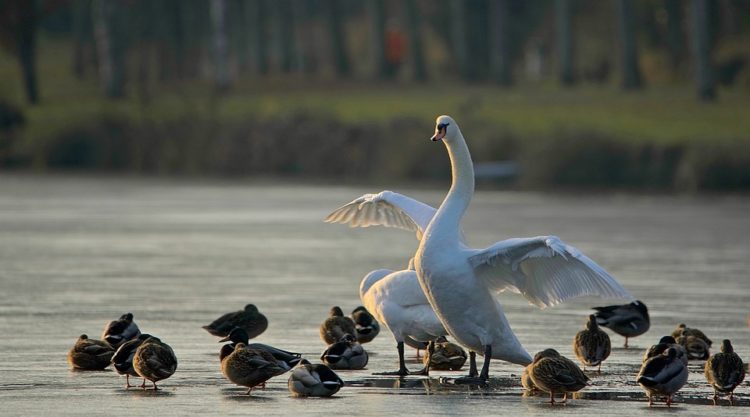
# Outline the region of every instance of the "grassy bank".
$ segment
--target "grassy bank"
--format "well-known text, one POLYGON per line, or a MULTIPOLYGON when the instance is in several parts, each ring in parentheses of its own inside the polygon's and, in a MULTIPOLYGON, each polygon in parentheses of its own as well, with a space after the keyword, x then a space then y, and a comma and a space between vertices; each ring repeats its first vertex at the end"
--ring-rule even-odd
POLYGON ((4 57, 0 62, 0 97, 20 109, 26 124, 3 134, 0 166, 40 170, 73 169, 168 174, 221 175, 286 175, 332 177, 352 176, 361 179, 413 179, 447 177, 445 151, 427 143, 435 116, 447 112, 460 122, 477 161, 519 160, 522 172, 516 184, 521 187, 580 186, 692 190, 696 189, 750 189, 750 94, 740 88, 721 92, 719 102, 707 105, 695 102, 691 89, 684 86, 653 86, 642 92, 622 94, 615 86, 582 86, 571 90, 543 85, 522 85, 509 90, 487 85, 464 85, 448 80, 419 85, 326 82, 295 78, 238 81, 229 93, 217 96, 206 82, 159 84, 152 79, 145 84, 131 83, 125 100, 109 101, 101 98, 93 73, 83 80, 71 78, 66 56, 45 53, 40 64, 42 103, 37 106, 24 106, 15 62, 4 57))

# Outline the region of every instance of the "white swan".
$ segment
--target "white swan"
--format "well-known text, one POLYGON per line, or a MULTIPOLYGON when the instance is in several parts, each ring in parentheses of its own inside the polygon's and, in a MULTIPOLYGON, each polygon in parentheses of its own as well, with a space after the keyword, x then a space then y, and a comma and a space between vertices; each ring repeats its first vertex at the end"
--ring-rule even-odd
MULTIPOLYGON (((360 299, 367 310, 392 333, 396 341, 399 358, 399 369, 394 372, 385 372, 380 374, 391 374, 404 376, 410 374, 405 365, 404 354, 404 342, 414 347, 414 342, 427 342, 448 334, 430 305, 418 281, 411 260, 409 269, 397 271, 382 269, 372 271, 363 278, 360 285, 360 299)), ((400 228, 416 232, 417 238, 421 238, 423 232, 436 211, 433 207, 400 194, 388 191, 375 194, 366 194, 337 209, 327 216, 326 222, 348 224, 352 227, 366 227, 374 225, 381 225, 400 228)), ((415 374, 426 374, 430 371, 426 367, 415 374)))
POLYGON ((631 295, 606 271, 576 249, 553 236, 508 239, 481 250, 469 248, 461 242, 460 222, 469 204, 474 191, 474 176, 472 160, 464 138, 456 122, 448 116, 439 116, 436 121, 436 131, 431 141, 442 141, 446 146, 451 163, 452 185, 442 204, 424 232, 414 259, 414 263, 419 281, 430 303, 448 332, 461 344, 484 355, 484 363, 479 377, 482 382, 488 380, 491 357, 527 366, 532 359, 513 333, 501 307, 491 292, 508 289, 521 294, 531 302, 542 307, 553 305, 569 298, 584 295, 594 295, 632 299, 631 295))

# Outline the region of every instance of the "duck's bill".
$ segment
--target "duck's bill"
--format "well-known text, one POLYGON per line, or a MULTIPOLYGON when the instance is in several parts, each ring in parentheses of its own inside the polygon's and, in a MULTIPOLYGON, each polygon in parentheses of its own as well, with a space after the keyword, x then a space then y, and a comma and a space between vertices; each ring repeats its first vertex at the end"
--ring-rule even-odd
POLYGON ((229 336, 227 336, 223 338, 218 341, 218 343, 221 343, 226 342, 231 340, 231 337, 229 336))
POLYGON ((440 130, 435 133, 435 134, 431 139, 431 141, 435 142, 440 141, 444 138, 445 134, 445 130, 440 130))

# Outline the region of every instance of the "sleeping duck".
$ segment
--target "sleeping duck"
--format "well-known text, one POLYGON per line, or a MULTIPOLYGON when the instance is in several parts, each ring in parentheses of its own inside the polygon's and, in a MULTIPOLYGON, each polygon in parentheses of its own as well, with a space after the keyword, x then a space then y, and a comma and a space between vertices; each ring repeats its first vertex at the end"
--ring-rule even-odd
POLYGON ((340 307, 335 306, 330 309, 329 315, 320 326, 320 337, 326 344, 330 345, 338 342, 347 334, 356 337, 356 332, 355 325, 351 318, 345 317, 340 307))
POLYGON ((250 395, 254 387, 260 385, 265 387, 265 382, 269 379, 287 372, 290 369, 279 365, 277 360, 269 353, 260 349, 248 349, 244 343, 237 343, 233 352, 222 360, 221 365, 222 372, 227 379, 236 384, 241 386, 248 387, 247 395, 250 395))
POLYGON ((625 337, 625 342, 624 347, 628 348, 628 339, 645 333, 650 328, 650 320, 647 307, 640 301, 634 301, 628 304, 599 307, 594 307, 596 320, 598 325, 609 328, 618 334, 625 337))
POLYGON ((666 396, 666 404, 669 408, 672 403, 672 396, 684 386, 688 378, 688 371, 687 367, 682 360, 677 357, 678 352, 676 348, 670 347, 662 354, 651 358, 643 364, 637 377, 637 381, 646 392, 649 400, 649 406, 653 405, 655 395, 666 396))
POLYGON ((144 379, 141 388, 146 389, 146 380, 152 381, 154 390, 158 390, 156 382, 168 378, 175 373, 177 366, 177 359, 171 347, 157 338, 152 336, 143 341, 136 349, 133 359, 133 367, 137 374, 144 379))
POLYGON ((222 346, 219 356, 221 361, 234 351, 236 344, 241 343, 245 344, 249 349, 261 349, 271 354, 277 361, 279 366, 290 369, 297 365, 301 358, 301 354, 279 349, 272 346, 259 343, 248 343, 248 334, 244 329, 237 327, 230 332, 228 336, 220 340, 220 343, 229 341, 233 342, 222 346))
POLYGON ((560 355, 555 349, 546 349, 536 354, 531 365, 529 365, 529 374, 534 386, 541 390, 550 394, 550 403, 555 404, 554 397, 556 393, 564 393, 564 395, 562 403, 566 403, 570 392, 576 392, 588 385, 589 378, 583 372, 573 361, 560 355))
POLYGON ((115 351, 111 345, 104 341, 89 339, 86 334, 82 334, 78 339, 67 355, 67 359, 69 363, 74 369, 83 370, 102 370, 108 366, 115 351))
POLYGON ((247 333, 249 338, 255 338, 264 332, 268 326, 268 320, 258 309, 254 304, 247 304, 243 310, 227 313, 218 318, 208 325, 202 327, 214 336, 222 337, 226 337, 233 328, 238 327, 244 329, 247 333))
POLYGON ((368 312, 364 306, 359 306, 352 311, 351 318, 354 323, 357 341, 362 344, 372 341, 380 332, 380 326, 376 319, 368 312))
POLYGON ((429 355, 425 355, 423 359, 425 366, 429 364, 430 369, 439 370, 448 370, 455 371, 460 370, 467 360, 468 356, 465 350, 459 345, 450 342, 444 337, 440 337, 435 341, 433 350, 429 355))
POLYGON ((132 376, 139 377, 133 366, 133 362, 136 350, 144 341, 152 337, 150 334, 140 334, 137 338, 127 341, 120 346, 112 357, 111 362, 118 374, 126 376, 126 389, 131 387, 134 385, 129 384, 129 377, 132 376))
POLYGON ((578 359, 583 365, 585 372, 586 366, 598 366, 598 372, 601 373, 601 363, 610 356, 611 348, 611 344, 610 339, 606 332, 602 331, 598 326, 595 315, 590 315, 585 329, 578 332, 575 337, 573 343, 573 349, 578 359))
POLYGON ((355 337, 349 334, 345 334, 340 341, 331 345, 325 350, 321 356, 321 360, 332 369, 338 369, 357 370, 362 369, 368 364, 368 354, 363 348, 361 344, 357 343, 355 337))
POLYGON ((730 404, 734 405, 733 391, 744 379, 746 374, 745 365, 740 357, 735 353, 730 341, 726 339, 722 341, 721 352, 713 355, 705 362, 704 374, 707 380, 714 390, 713 402, 715 406, 718 402, 719 394, 729 395, 730 404))
POLYGON ((676 343, 675 339, 671 336, 663 336, 657 344, 651 346, 645 353, 641 362, 644 363, 651 358, 663 354, 668 348, 672 347, 677 350, 677 358, 680 359, 686 366, 688 363, 688 359, 687 352, 684 347, 676 343))
POLYGON ((677 339, 681 336, 693 336, 701 339, 705 342, 708 347, 711 347, 713 341, 707 337, 704 332, 696 328, 691 328, 687 327, 685 323, 681 323, 672 331, 672 337, 677 339))
POLYGON ((288 381, 288 387, 293 396, 300 397, 330 397, 339 391, 344 385, 344 381, 332 370, 328 366, 321 364, 312 364, 303 358, 296 367, 294 367, 288 381))

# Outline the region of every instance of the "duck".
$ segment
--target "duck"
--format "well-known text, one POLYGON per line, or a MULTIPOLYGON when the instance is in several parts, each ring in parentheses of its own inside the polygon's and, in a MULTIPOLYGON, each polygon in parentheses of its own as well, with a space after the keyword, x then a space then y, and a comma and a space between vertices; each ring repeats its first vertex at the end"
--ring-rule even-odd
POLYGON ((248 387, 247 395, 250 395, 253 389, 259 385, 265 387, 266 381, 276 376, 281 375, 289 371, 289 368, 279 365, 277 360, 269 353, 264 350, 258 349, 250 349, 242 342, 236 344, 233 352, 222 360, 221 365, 221 369, 224 376, 230 381, 241 386, 248 387))
POLYGON ((86 334, 81 334, 67 355, 67 360, 74 370, 102 370, 109 366, 111 359, 115 352, 114 348, 108 342, 100 340, 90 339, 86 334))
POLYGON ((641 300, 635 300, 628 304, 622 305, 615 305, 600 307, 594 307, 597 323, 612 330, 616 333, 625 337, 624 348, 628 348, 628 342, 629 338, 639 336, 647 332, 650 326, 650 319, 646 305, 641 300))
POLYGON ((414 264, 420 284, 433 308, 451 337, 469 350, 484 356, 484 362, 478 380, 471 378, 461 382, 475 382, 482 384, 489 380, 490 359, 499 359, 524 366, 531 364, 531 358, 512 330, 495 295, 497 291, 509 290, 522 294, 528 301, 540 307, 548 307, 574 297, 586 295, 633 299, 627 290, 600 266, 577 249, 554 236, 541 236, 529 238, 513 238, 498 242, 484 249, 472 249, 463 243, 460 225, 474 192, 474 169, 469 149, 458 125, 450 116, 444 115, 436 118, 436 128, 431 140, 445 145, 451 163, 452 183, 450 189, 424 233, 414 258, 414 264))
POLYGON ((302 359, 292 370, 288 382, 288 388, 291 394, 296 397, 329 397, 337 393, 345 384, 343 380, 332 370, 327 366, 323 364, 311 364, 307 359, 302 359))
POLYGON ((146 380, 153 382, 153 390, 158 390, 157 382, 168 378, 174 374, 177 368, 178 363, 173 349, 167 344, 161 341, 159 338, 152 336, 143 341, 136 349, 133 359, 133 367, 138 376, 144 379, 141 388, 146 389, 146 380))
POLYGON ((351 335, 356 338, 355 324, 351 318, 344 316, 342 309, 338 306, 333 306, 329 312, 329 317, 324 320, 320 327, 320 337, 326 344, 331 345, 341 340, 346 335, 351 335))
POLYGON ((667 407, 671 407, 672 401, 672 396, 684 386, 688 378, 688 369, 681 359, 677 358, 678 350, 670 346, 663 354, 651 358, 643 364, 637 377, 638 384, 646 391, 649 403, 649 407, 653 406, 655 396, 659 395, 666 396, 666 403, 667 407))
POLYGON ((364 306, 359 306, 352 311, 351 318, 355 325, 355 329, 357 341, 362 344, 371 342, 380 332, 380 326, 377 320, 368 311, 364 306))
POLYGON ((608 358, 611 352, 611 344, 610 339, 606 332, 602 331, 598 326, 595 315, 590 315, 585 328, 577 333, 573 342, 573 349, 576 356, 583 365, 584 372, 587 366, 597 366, 599 374, 601 371, 601 363, 608 358))
POLYGON ((219 337, 224 337, 228 336, 229 332, 236 327, 243 328, 247 333, 250 339, 257 337, 267 329, 268 323, 266 316, 262 314, 254 304, 247 304, 243 310, 227 313, 218 318, 208 325, 201 327, 212 335, 219 337))
POLYGON ((688 359, 687 352, 684 347, 676 343, 676 340, 671 336, 663 336, 657 344, 653 345, 645 352, 642 360, 642 364, 651 358, 664 353, 670 347, 677 349, 677 356, 686 366, 688 363, 688 359))
POLYGON ((139 377, 133 366, 133 362, 136 350, 144 341, 152 337, 151 335, 143 333, 137 337, 122 344, 115 352, 111 359, 111 363, 118 374, 126 376, 126 389, 134 386, 129 383, 129 377, 132 376, 139 377))
POLYGON ((461 369, 465 363, 468 357, 467 353, 460 345, 450 342, 445 337, 441 337, 434 341, 434 346, 431 350, 430 354, 424 356, 423 361, 424 365, 430 369, 445 371, 457 371, 461 369))
POLYGON ((688 360, 707 360, 710 355, 710 349, 705 340, 697 336, 687 335, 684 334, 676 339, 676 343, 682 346, 687 354, 688 360))
POLYGON ((535 355, 532 363, 529 367, 529 374, 531 381, 536 388, 550 394, 550 403, 555 404, 555 394, 560 393, 564 393, 562 403, 566 403, 568 398, 568 393, 579 391, 589 384, 589 379, 579 367, 571 360, 561 355, 554 349, 545 349, 535 355))
POLYGON ((339 341, 329 346, 322 354, 320 358, 326 365, 333 369, 357 370, 362 369, 367 365, 369 358, 367 352, 363 349, 362 345, 356 342, 356 338, 350 334, 345 334, 339 341))
MULTIPOLYGON (((395 340, 399 363, 399 369, 395 371, 378 372, 377 375, 391 375, 404 376, 412 374, 424 375, 426 368, 416 371, 411 371, 405 366, 404 345, 409 346, 417 350, 418 359, 420 350, 426 350, 431 341, 448 334, 444 327, 432 308, 419 283, 413 264, 413 257, 404 270, 380 269, 369 272, 360 282, 359 295, 364 306, 378 322, 383 324, 391 333, 395 340)), ((374 225, 397 228, 415 232, 419 240, 436 211, 433 207, 399 193, 385 190, 375 194, 365 194, 338 208, 328 214, 324 222, 346 224, 352 227, 366 227, 374 225)))
POLYGON ((530 394, 538 392, 539 390, 534 384, 531 378, 530 373, 532 365, 528 365, 523 369, 521 376, 521 384, 524 389, 530 394))
POLYGON ((721 345, 721 351, 713 355, 706 361, 704 369, 704 374, 708 382, 714 390, 713 404, 717 405, 720 393, 729 396, 730 405, 734 405, 734 400, 733 393, 736 387, 744 380, 746 373, 745 365, 740 357, 735 353, 730 340, 724 339, 721 345))
POLYGON ((229 335, 218 342, 231 342, 222 346, 219 356, 220 362, 227 356, 234 351, 236 344, 241 343, 245 344, 248 349, 258 349, 263 350, 271 354, 277 360, 277 365, 290 369, 297 365, 301 359, 301 353, 297 353, 284 350, 268 345, 261 343, 248 343, 249 337, 246 331, 243 328, 237 327, 231 330, 229 335))
MULTIPOLYGON (((403 228, 418 231, 419 246, 410 263, 417 276, 420 285, 430 305, 451 337, 469 351, 470 359, 477 353, 485 357, 479 378, 473 376, 471 365, 469 377, 455 382, 484 384, 488 380, 490 359, 500 359, 524 366, 531 363, 531 358, 513 332, 495 295, 499 291, 508 290, 521 294, 532 304, 542 308, 551 306, 577 296, 590 295, 629 299, 634 299, 617 281, 602 268, 575 248, 554 236, 541 236, 530 238, 514 238, 499 242, 485 249, 472 249, 466 245, 459 225, 474 192, 474 171, 470 153, 457 123, 447 115, 437 117, 435 134, 431 140, 445 145, 451 162, 452 185, 445 199, 423 229, 419 225, 426 221, 422 218, 414 218, 400 201, 382 202, 362 212, 353 225, 363 227, 378 225, 403 228)), ((349 222, 346 217, 339 222, 349 222)), ((411 211, 422 214, 421 210, 411 211)))
POLYGON ((133 313, 124 313, 119 319, 111 321, 104 328, 101 339, 109 343, 113 348, 117 349, 122 344, 139 336, 141 333, 137 325, 133 320, 133 313))
POLYGON ((680 323, 675 329, 672 333, 673 338, 677 339, 681 336, 692 336, 697 337, 701 339, 705 342, 708 347, 711 347, 713 341, 707 337, 704 332, 696 328, 688 328, 685 323, 680 323))

